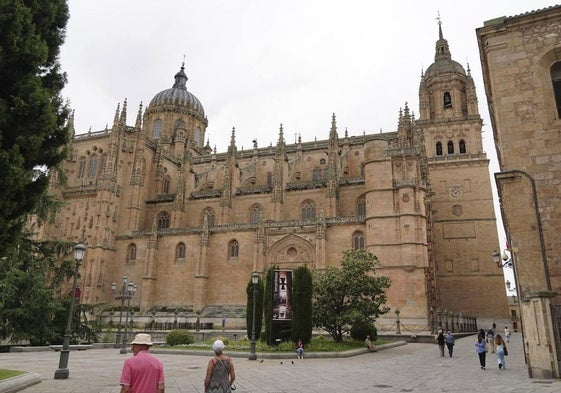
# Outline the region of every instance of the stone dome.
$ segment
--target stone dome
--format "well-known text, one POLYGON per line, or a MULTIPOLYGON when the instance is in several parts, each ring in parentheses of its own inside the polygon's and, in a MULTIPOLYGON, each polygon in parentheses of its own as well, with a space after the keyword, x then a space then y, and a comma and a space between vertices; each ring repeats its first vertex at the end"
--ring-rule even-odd
POLYGON ((466 76, 466 71, 462 65, 455 61, 450 59, 441 59, 430 65, 425 73, 425 77, 427 78, 441 74, 448 73, 458 73, 466 76))
POLYGON ((173 86, 156 94, 151 100, 149 105, 151 109, 156 109, 156 107, 168 107, 172 106, 175 107, 179 106, 184 107, 190 111, 194 112, 204 118, 205 118, 204 108, 199 100, 191 93, 187 90, 186 85, 188 78, 184 71, 184 66, 182 66, 179 72, 175 76, 175 82, 173 86))

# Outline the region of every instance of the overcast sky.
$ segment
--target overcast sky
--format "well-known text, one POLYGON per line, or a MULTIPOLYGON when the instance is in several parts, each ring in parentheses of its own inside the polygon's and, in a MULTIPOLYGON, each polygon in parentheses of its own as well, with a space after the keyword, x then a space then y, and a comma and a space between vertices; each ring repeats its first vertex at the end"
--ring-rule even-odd
POLYGON ((418 90, 421 72, 433 63, 438 30, 436 17, 440 14, 444 36, 448 40, 453 58, 467 68, 468 61, 477 86, 480 111, 485 120, 484 137, 492 143, 475 31, 484 21, 505 15, 510 16, 556 4, 550 0, 455 1, 293 0, 276 1, 260 0, 162 0, 158 2, 143 0, 70 0, 70 18, 61 57, 62 68, 68 73, 68 83, 63 93, 75 111, 76 133, 101 130, 108 124, 111 128, 116 105, 128 98, 128 122, 133 126, 140 101, 146 106, 155 94, 171 87, 185 55, 188 90, 201 101, 208 119, 207 140, 221 152, 227 148, 232 127, 236 128, 237 147, 250 148, 252 139, 257 138, 260 147, 277 141, 279 125, 283 124, 287 143, 294 143, 295 134, 301 134, 303 141, 328 138, 332 113, 336 113, 340 136, 347 128, 350 135, 396 130, 399 108, 408 102, 411 110, 418 113, 418 90))
POLYGON ((64 71, 68 73, 68 83, 63 93, 75 111, 75 126, 78 134, 111 127, 116 106, 128 98, 128 123, 133 126, 140 101, 146 106, 157 92, 170 88, 185 56, 188 90, 201 101, 209 122, 206 137, 219 152, 226 151, 232 127, 236 128, 237 149, 252 147, 251 141, 256 138, 261 148, 277 142, 279 126, 282 122, 287 143, 294 143, 297 133, 305 141, 328 138, 332 113, 336 113, 339 135, 359 135, 364 132, 395 131, 400 107, 407 101, 411 110, 418 114, 418 88, 422 71, 433 63, 438 32, 437 18, 440 14, 444 36, 448 41, 453 59, 467 68, 468 63, 477 88, 480 112, 484 120, 484 145, 492 161, 491 172, 498 170, 494 155, 491 127, 487 111, 475 30, 487 20, 502 16, 510 16, 555 5, 554 0, 474 0, 468 1, 298 0, 271 1, 267 0, 149 0, 70 0, 70 18, 60 60, 64 71))

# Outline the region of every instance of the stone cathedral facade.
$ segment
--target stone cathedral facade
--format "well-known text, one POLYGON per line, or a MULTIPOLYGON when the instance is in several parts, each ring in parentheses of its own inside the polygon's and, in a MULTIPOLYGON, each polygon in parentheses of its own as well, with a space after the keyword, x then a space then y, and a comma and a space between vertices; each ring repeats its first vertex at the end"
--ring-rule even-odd
POLYGON ((419 88, 419 115, 416 119, 406 104, 399 112, 396 132, 354 135, 338 126, 335 115, 326 119, 325 138, 287 144, 281 124, 276 145, 260 147, 255 139, 251 150, 238 150, 233 129, 227 152, 214 152, 205 137, 208 121, 201 103, 187 88, 187 76, 182 65, 171 87, 156 94, 144 109, 141 104, 133 123, 127 121, 127 101, 117 108, 111 129, 77 135, 73 132, 69 158, 64 164, 65 183, 53 176, 50 191, 65 202, 64 207, 51 222, 33 226, 36 237, 86 242, 88 249, 78 284, 82 303, 117 303, 110 287, 125 275, 138 285, 130 304, 139 309, 140 316, 172 309, 180 309, 186 318, 211 320, 226 315, 243 326, 247 285, 254 270, 263 275, 272 264, 288 270, 304 265, 316 269, 339 265, 344 250, 363 247, 380 258, 377 273, 391 277, 392 285, 388 292, 388 304, 393 310, 376 321, 380 330, 395 325, 395 310, 399 308, 402 327, 413 330, 424 330, 453 315, 471 315, 486 323, 508 318, 502 271, 492 261, 491 254, 499 247, 487 159, 482 144, 482 125, 474 83, 469 70, 453 60, 440 25, 434 62, 422 75, 419 88))

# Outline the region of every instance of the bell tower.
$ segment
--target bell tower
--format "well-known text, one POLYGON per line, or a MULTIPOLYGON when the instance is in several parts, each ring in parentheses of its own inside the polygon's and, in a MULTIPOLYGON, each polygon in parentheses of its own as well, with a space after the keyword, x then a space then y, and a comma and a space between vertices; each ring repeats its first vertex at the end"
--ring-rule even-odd
POLYGON ((435 277, 437 290, 435 302, 440 311, 446 310, 476 316, 484 321, 507 317, 507 304, 502 271, 490 262, 492 252, 498 246, 498 238, 487 156, 483 150, 482 135, 482 120, 479 114, 474 82, 468 65, 467 70, 452 58, 449 45, 443 34, 441 21, 439 19, 434 61, 422 75, 419 90, 420 118, 415 122, 423 134, 432 195, 431 200, 432 216, 434 220, 434 245, 435 277), (475 297, 488 299, 484 302, 472 301, 475 297))

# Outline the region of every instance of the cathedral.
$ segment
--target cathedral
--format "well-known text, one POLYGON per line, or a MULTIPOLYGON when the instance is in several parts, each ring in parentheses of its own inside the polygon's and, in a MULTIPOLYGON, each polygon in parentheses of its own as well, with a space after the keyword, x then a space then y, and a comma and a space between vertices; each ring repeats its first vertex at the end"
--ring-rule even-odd
POLYGON ((251 149, 238 151, 234 129, 226 152, 216 152, 204 141, 208 121, 202 104, 188 89, 184 66, 175 74, 172 86, 156 94, 145 108, 140 104, 134 123, 127 121, 127 101, 117 108, 111 128, 77 135, 70 118, 71 145, 62 169, 66 178, 51 176, 50 193, 65 202, 62 208, 50 222, 31 224, 36 238, 84 242, 88 247, 78 282, 81 303, 118 305, 111 283, 120 284, 124 275, 138 287, 130 302, 137 320, 179 309, 187 321, 219 321, 226 315, 231 326, 245 326, 246 287, 254 270, 263 276, 272 264, 287 272, 303 265, 315 270, 339 265, 344 250, 363 248, 379 257, 376 273, 391 278, 387 304, 392 310, 375 321, 379 330, 392 329, 398 316, 403 329, 413 331, 429 330, 448 319, 461 323, 463 315, 477 317, 480 325, 509 320, 502 272, 490 257, 499 246, 488 166, 489 162, 482 146, 482 126, 475 86, 469 70, 453 60, 440 24, 433 63, 421 74, 418 119, 406 104, 399 112, 396 131, 372 134, 341 132, 334 114, 326 120, 325 137, 287 144, 281 124, 276 145, 260 147, 255 140, 251 149))

